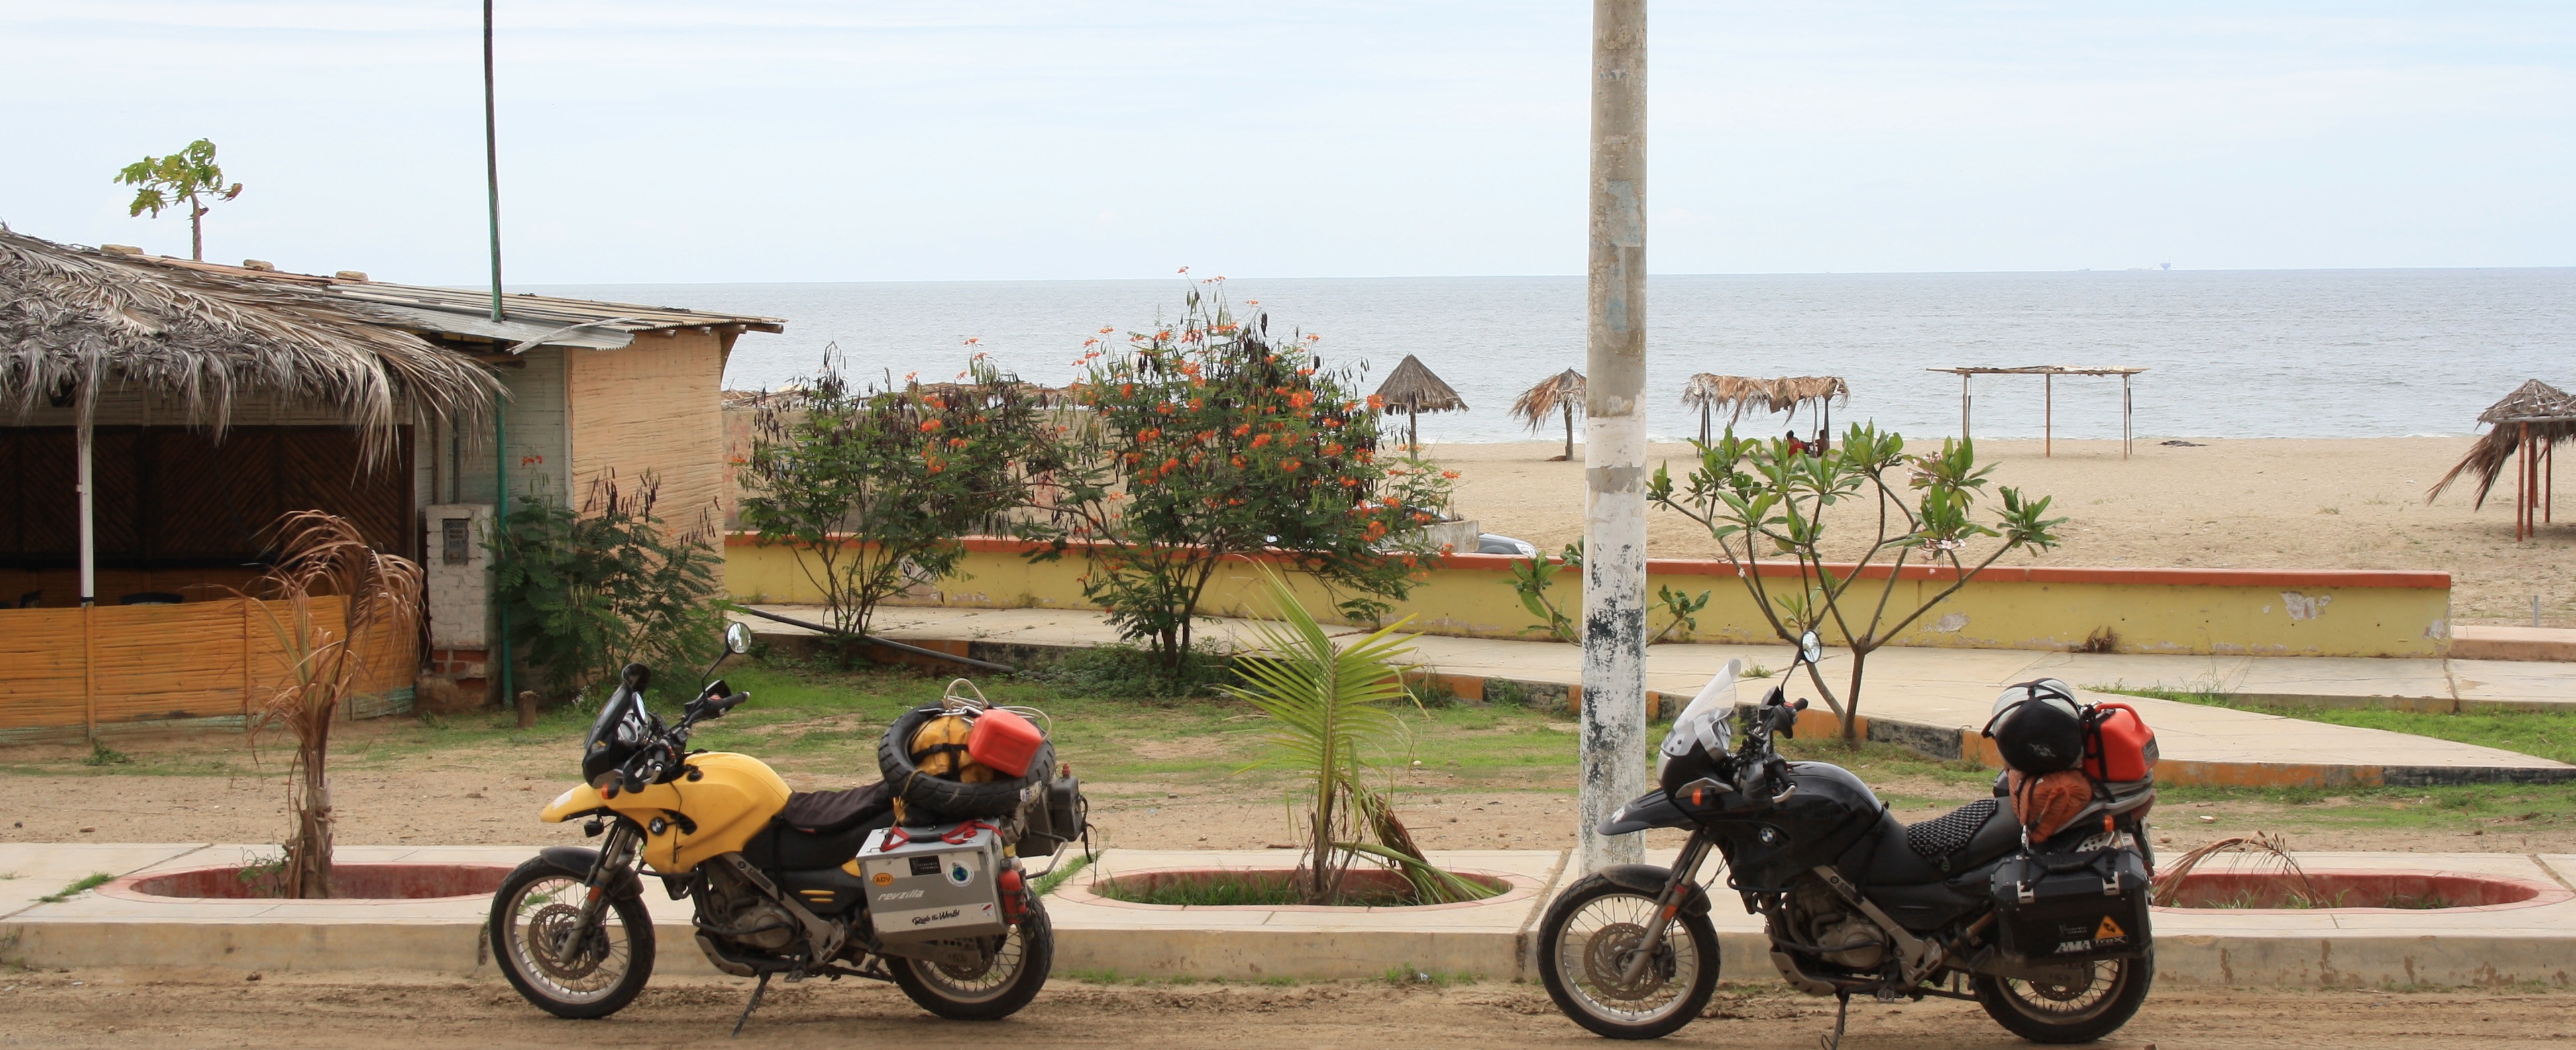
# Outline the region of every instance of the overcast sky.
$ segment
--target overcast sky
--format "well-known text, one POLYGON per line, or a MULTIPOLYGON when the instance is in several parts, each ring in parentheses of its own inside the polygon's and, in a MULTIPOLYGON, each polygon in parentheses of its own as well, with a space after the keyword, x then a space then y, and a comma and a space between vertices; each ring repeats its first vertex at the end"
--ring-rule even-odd
MULTIPOLYGON (((1569 274, 1582 268, 1588 3, 1232 0, 859 3, 824 0, 499 0, 499 103, 504 227, 511 283, 900 280, 1149 277, 1177 269, 1250 276, 1569 274)), ((1650 258, 1659 273, 2207 268, 2544 266, 2576 263, 2576 3, 1689 3, 1660 0, 1652 8, 1650 258)), ((247 192, 209 217, 209 257, 439 284, 480 281, 486 256, 477 3, 0 0, 9 71, 0 81, 0 218, 25 234, 185 254, 184 219, 127 219, 115 168, 206 135, 247 192)))

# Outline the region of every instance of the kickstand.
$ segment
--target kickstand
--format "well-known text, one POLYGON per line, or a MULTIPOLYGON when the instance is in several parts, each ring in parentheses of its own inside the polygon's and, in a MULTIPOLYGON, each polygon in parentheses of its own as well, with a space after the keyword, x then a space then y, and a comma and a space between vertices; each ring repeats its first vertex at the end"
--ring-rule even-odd
POLYGON ((758 982, 737 1023, 731 1034, 734 1037, 738 1037, 752 1013, 760 1003, 771 975, 765 972, 759 975, 758 982))
POLYGON ((1835 1023, 1830 1035, 1820 1037, 1821 1050, 1839 1050, 1839 1045, 1844 1033, 1850 999, 1849 992, 1837 992, 1838 1008, 1835 1023))

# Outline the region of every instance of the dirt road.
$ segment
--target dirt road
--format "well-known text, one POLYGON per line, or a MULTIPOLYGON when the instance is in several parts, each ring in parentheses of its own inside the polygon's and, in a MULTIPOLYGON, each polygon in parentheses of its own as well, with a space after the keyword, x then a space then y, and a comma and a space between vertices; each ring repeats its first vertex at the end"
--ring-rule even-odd
MULTIPOLYGON (((0 973, 0 1047, 259 1048, 397 1046, 412 1050, 585 1046, 652 1047, 1042 1046, 1053 1047, 1605 1047, 1558 1015, 1537 987, 1487 983, 1442 988, 1357 982, 1281 986, 1052 983, 1030 1009, 990 1026, 938 1021, 921 1012, 890 987, 853 984, 775 987, 741 1040, 724 1038, 747 992, 747 980, 660 981, 629 1009, 605 1022, 567 1022, 545 1018, 498 981, 433 981, 361 975, 322 980, 275 976, 254 982, 206 974, 186 980, 139 972, 85 971, 69 973, 0 973)), ((2576 1036, 2576 997, 2565 993, 2159 992, 2129 1026, 2103 1045, 2182 1048, 2315 1047, 2367 1050, 2477 1046, 2491 1050, 2564 1045, 2576 1036)), ((1724 990, 1706 1017, 1664 1045, 1809 1048, 1831 1025, 1831 1004, 1756 985, 1724 990)), ((1847 1050, 1957 1050, 2032 1046, 2004 1034, 1972 1003, 1929 1001, 1896 1005, 1854 1004, 1847 1050)))

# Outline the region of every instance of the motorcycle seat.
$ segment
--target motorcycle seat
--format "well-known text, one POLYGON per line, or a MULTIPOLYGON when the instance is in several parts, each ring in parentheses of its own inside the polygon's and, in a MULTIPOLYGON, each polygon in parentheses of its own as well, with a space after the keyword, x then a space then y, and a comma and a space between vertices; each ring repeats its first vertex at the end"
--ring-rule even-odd
POLYGON ((1990 798, 1973 801, 1949 813, 1908 826, 1883 813, 1878 825, 1857 849, 1870 849, 1865 863, 1844 868, 1864 872, 1867 883, 1882 885, 1917 885, 1942 881, 2013 852, 2020 845, 2021 831, 2005 801, 1990 798))
POLYGON ((779 815, 743 847, 743 855, 756 866, 773 872, 835 868, 855 857, 871 832, 893 825, 892 792, 884 783, 840 791, 793 793, 779 815))
POLYGON ((889 786, 882 782, 857 788, 827 792, 793 792, 777 818, 778 822, 797 831, 818 835, 836 835, 881 816, 891 818, 893 794, 889 786))

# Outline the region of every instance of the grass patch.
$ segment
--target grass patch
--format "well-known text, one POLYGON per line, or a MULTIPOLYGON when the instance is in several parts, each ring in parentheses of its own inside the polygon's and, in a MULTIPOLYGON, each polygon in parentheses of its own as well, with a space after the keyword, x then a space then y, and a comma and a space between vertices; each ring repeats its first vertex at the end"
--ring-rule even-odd
POLYGON ((83 765, 94 767, 127 764, 131 762, 130 756, 109 747, 104 741, 92 740, 92 751, 81 760, 83 765))
POLYGON ((1088 866, 1093 859, 1086 854, 1053 865, 1050 871, 1035 882, 1033 888, 1036 896, 1045 897, 1064 882, 1088 866))
POLYGON ((1465 972, 1431 970, 1420 968, 1409 963, 1391 968, 1382 975, 1382 981, 1398 987, 1418 987, 1441 988, 1474 984, 1481 980, 1481 975, 1465 972))
POLYGON ((39 897, 38 901, 46 903, 60 903, 76 895, 111 881, 116 877, 111 874, 98 871, 69 884, 56 893, 39 897))
POLYGON ((2102 691, 2278 715, 2323 723, 2386 730, 2516 752, 2576 764, 2576 711, 2467 711, 2452 713, 2417 712, 2386 709, 2269 705, 2215 692, 2121 688, 2102 691))

